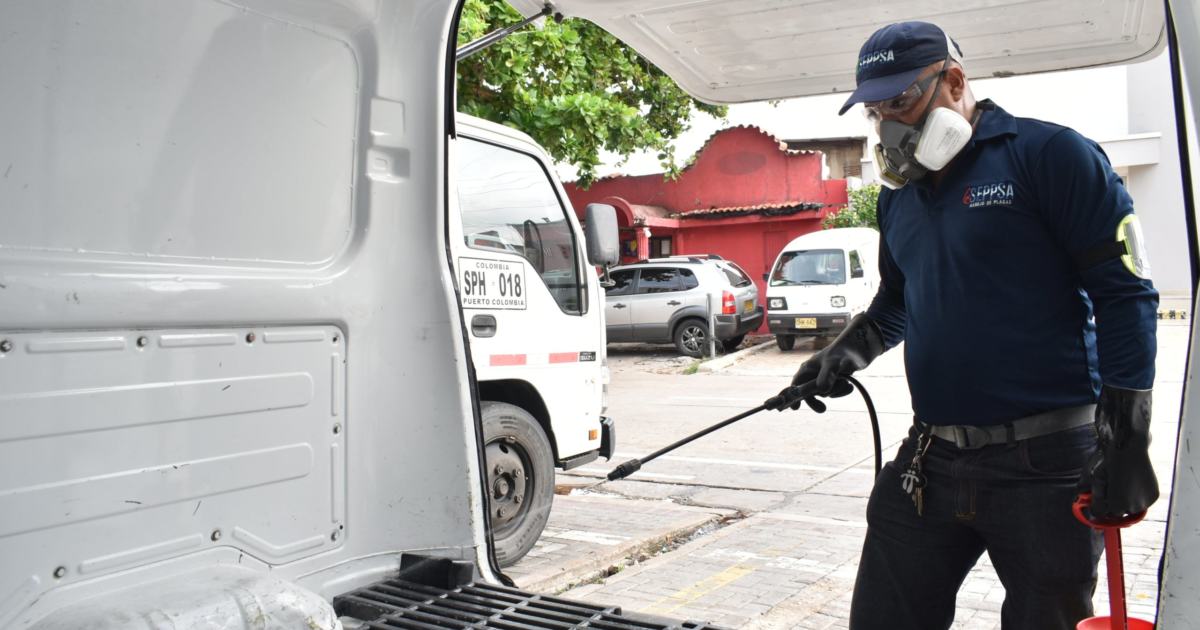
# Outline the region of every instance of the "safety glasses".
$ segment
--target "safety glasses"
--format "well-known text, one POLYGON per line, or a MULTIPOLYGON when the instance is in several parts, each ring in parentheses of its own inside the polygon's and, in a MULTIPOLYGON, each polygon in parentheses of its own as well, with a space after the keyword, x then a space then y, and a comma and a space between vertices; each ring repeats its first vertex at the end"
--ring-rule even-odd
POLYGON ((941 77, 947 71, 943 70, 928 76, 912 84, 899 95, 888 100, 864 103, 864 114, 871 122, 879 122, 885 116, 898 116, 909 110, 921 99, 931 82, 941 77))

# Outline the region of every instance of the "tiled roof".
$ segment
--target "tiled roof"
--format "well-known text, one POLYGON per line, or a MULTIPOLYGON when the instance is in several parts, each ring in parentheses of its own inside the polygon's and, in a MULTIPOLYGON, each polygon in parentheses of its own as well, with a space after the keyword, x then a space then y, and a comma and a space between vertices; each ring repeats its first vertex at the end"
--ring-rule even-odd
POLYGON ((811 202, 792 201, 780 203, 732 207, 697 209, 669 214, 670 218, 683 219, 724 218, 757 214, 768 216, 784 216, 806 211, 816 211, 826 206, 826 204, 811 202))
MULTIPOLYGON (((780 151, 788 155, 798 155, 817 154, 822 152, 811 150, 797 150, 789 149, 786 141, 756 125, 737 125, 720 129, 712 133, 703 143, 685 162, 680 171, 688 171, 703 152, 714 139, 718 135, 734 129, 748 129, 756 131, 772 139, 777 145, 780 151)), ((593 184, 612 179, 619 179, 629 177, 641 177, 633 175, 627 175, 620 173, 611 173, 611 174, 596 178, 593 184)))
POLYGON ((748 129, 753 130, 772 139, 777 145, 779 150, 789 155, 800 155, 821 153, 819 151, 809 150, 796 150, 788 149, 788 145, 786 141, 781 139, 773 134, 758 126, 754 125, 737 125, 730 127, 726 127, 716 131, 708 137, 702 145, 693 155, 693 159, 698 159, 698 157, 713 140, 716 136, 728 131, 735 129, 748 129))

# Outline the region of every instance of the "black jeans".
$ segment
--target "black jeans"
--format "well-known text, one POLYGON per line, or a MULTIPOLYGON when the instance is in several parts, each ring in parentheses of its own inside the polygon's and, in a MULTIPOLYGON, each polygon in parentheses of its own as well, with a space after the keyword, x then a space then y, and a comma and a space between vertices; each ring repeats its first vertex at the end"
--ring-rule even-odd
POLYGON ((868 526, 854 591, 849 626, 851 630, 945 630, 954 619, 957 590, 985 549, 1007 593, 1000 613, 1004 630, 1073 630, 1079 620, 1091 615, 1102 535, 1076 521, 1071 510, 1081 469, 1097 446, 1094 426, 1084 426, 1007 445, 994 445, 975 450, 960 450, 952 443, 935 437, 925 456, 923 470, 927 480, 924 496, 924 516, 918 516, 911 498, 902 490, 899 475, 912 459, 916 440, 915 427, 877 478, 867 508, 868 526))

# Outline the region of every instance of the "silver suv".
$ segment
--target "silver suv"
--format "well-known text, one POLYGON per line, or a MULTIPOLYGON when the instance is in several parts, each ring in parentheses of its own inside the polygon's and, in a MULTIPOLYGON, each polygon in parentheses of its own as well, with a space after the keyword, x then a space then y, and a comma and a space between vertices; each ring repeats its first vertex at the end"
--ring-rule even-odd
POLYGON ((759 304, 757 287, 746 273, 734 263, 713 255, 651 259, 613 268, 609 274, 613 284, 606 289, 606 321, 608 342, 674 343, 680 353, 699 358, 707 352, 709 329, 709 304, 716 317, 716 337, 728 351, 741 343, 747 333, 759 327, 763 318, 763 309, 759 304))

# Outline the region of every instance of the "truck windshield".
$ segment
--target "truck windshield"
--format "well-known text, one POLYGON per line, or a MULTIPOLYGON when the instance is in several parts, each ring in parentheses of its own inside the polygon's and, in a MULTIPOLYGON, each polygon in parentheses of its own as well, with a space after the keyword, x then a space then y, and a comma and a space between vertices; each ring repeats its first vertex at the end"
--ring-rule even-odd
POLYGON ((789 251, 782 254, 770 276, 770 286, 781 286, 823 284, 843 284, 847 281, 844 261, 845 255, 844 251, 839 249, 789 251))

